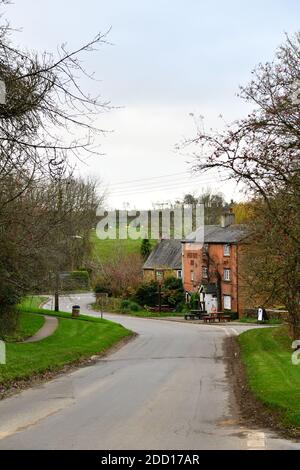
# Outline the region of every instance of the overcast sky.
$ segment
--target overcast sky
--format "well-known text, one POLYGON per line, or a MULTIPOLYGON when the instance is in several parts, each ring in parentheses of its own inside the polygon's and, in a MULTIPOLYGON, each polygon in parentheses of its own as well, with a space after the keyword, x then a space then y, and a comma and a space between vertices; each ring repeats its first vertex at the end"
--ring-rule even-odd
POLYGON ((196 0, 14 0, 14 4, 6 8, 6 14, 13 26, 22 30, 14 35, 17 42, 24 47, 55 52, 57 45, 67 41, 69 49, 75 48, 93 37, 97 32, 111 29, 108 39, 113 45, 104 46, 87 60, 86 65, 102 81, 96 84, 104 99, 121 108, 104 115, 100 119, 101 127, 114 131, 101 140, 103 157, 90 158, 87 165, 80 165, 79 172, 100 176, 110 189, 109 206, 122 208, 124 202, 129 202, 132 207, 143 208, 151 207, 152 202, 178 199, 185 192, 194 190, 199 193, 208 186, 223 191, 227 198, 239 197, 233 184, 223 183, 211 176, 206 176, 194 181, 189 175, 186 158, 174 152, 174 145, 184 137, 193 137, 195 129, 190 113, 204 116, 207 127, 222 127, 222 122, 218 117, 221 113, 226 121, 231 121, 246 114, 247 108, 236 96, 239 84, 246 84, 255 65, 260 62, 272 59, 277 46, 284 41, 284 32, 293 33, 299 30, 300 0, 212 0, 208 1, 196 0))

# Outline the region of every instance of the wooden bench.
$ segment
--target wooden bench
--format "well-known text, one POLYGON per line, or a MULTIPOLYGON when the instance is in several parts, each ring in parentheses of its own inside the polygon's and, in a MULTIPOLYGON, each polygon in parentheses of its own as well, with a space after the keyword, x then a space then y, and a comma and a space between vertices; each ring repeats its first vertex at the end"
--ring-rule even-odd
POLYGON ((220 312, 221 313, 210 314, 212 315, 207 315, 203 316, 204 323, 215 323, 216 321, 220 321, 218 322, 221 323, 221 321, 226 322, 230 322, 231 320, 231 319, 230 315, 227 315, 220 312))
POLYGON ((206 315, 204 316, 203 317, 204 323, 215 323, 217 319, 218 319, 216 315, 206 315))
POLYGON ((221 315, 218 315, 219 322, 223 321, 224 322, 231 322, 231 316, 229 315, 219 314, 221 315))
POLYGON ((207 312, 205 312, 201 310, 193 310, 184 315, 185 320, 201 320, 206 313, 207 312))

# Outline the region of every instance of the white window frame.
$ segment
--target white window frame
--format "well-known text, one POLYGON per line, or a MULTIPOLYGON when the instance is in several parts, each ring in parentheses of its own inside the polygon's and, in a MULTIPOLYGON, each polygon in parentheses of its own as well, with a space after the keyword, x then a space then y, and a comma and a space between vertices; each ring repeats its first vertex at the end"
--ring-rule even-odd
POLYGON ((231 270, 227 268, 224 268, 224 281, 229 282, 231 281, 231 270))
POLYGON ((223 298, 224 310, 232 310, 232 297, 229 295, 224 295, 223 298))
POLYGON ((177 279, 182 279, 182 270, 177 270, 177 279))
POLYGON ((230 257, 231 253, 230 254, 231 250, 231 245, 229 244, 225 244, 224 247, 224 257, 230 257))
POLYGON ((204 279, 208 279, 208 268, 206 266, 202 266, 202 278, 204 279))
POLYGON ((194 271, 190 271, 190 278, 191 282, 194 282, 195 280, 195 275, 194 271))

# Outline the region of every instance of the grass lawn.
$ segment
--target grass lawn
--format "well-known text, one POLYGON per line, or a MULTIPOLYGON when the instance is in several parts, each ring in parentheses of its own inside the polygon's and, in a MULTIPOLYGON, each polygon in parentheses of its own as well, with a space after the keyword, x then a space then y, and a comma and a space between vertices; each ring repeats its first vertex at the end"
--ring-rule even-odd
POLYGON ((19 324, 16 332, 12 335, 4 337, 4 340, 9 343, 14 342, 23 341, 28 338, 32 336, 43 326, 45 321, 43 317, 32 313, 24 312, 20 312, 19 324))
POLYGON ((0 387, 8 387, 14 380, 30 378, 33 375, 50 371, 57 371, 66 365, 91 356, 102 353, 122 339, 133 334, 120 325, 109 321, 91 317, 81 316, 77 319, 71 319, 71 314, 62 312, 57 315, 51 311, 35 309, 33 307, 27 308, 33 311, 23 313, 31 325, 37 321, 43 320, 42 314, 58 316, 59 320, 59 326, 53 335, 39 342, 28 344, 16 344, 8 343, 6 349, 7 355, 6 357, 7 361, 6 365, 0 365, 0 387))
POLYGON ((19 306, 19 307, 21 311, 39 308, 43 301, 47 300, 48 297, 46 296, 29 296, 24 298, 19 306))
POLYGON ((296 427, 299 432, 300 428, 300 366, 293 365, 291 360, 292 350, 291 348, 292 342, 288 334, 287 327, 283 327, 266 329, 252 330, 244 333, 238 338, 241 349, 241 357, 246 369, 246 373, 249 384, 252 391, 257 398, 271 409, 275 410, 280 412, 280 420, 283 425, 287 427, 296 427))
POLYGON ((43 317, 35 315, 33 312, 35 308, 39 308, 40 304, 48 297, 39 297, 31 296, 23 299, 21 303, 18 307, 20 312, 18 328, 14 334, 3 338, 7 342, 18 342, 23 341, 28 338, 32 336, 43 326, 45 321, 43 317))

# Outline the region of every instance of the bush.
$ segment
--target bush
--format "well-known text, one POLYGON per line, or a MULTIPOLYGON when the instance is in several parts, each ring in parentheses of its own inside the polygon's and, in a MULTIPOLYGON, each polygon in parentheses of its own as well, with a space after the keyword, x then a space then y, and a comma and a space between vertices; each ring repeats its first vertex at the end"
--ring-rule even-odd
POLYGON ((120 306, 122 310, 129 309, 130 305, 131 302, 128 300, 124 300, 122 301, 120 306))
POLYGON ((64 291, 69 291, 82 290, 89 289, 90 287, 90 282, 89 273, 85 270, 86 271, 81 270, 83 271, 73 271, 66 273, 65 272, 62 278, 61 276, 61 289, 64 291))
POLYGON ((133 302, 131 302, 130 305, 130 309, 132 312, 136 312, 140 310, 141 310, 141 308, 137 303, 133 302))
MULTIPOLYGON (((163 282, 162 289, 162 303, 174 308, 178 305, 184 302, 184 292, 183 285, 181 280, 174 277, 169 277, 163 282)), ((141 305, 146 305, 150 307, 156 306, 159 302, 158 295, 158 291, 159 291, 157 282, 153 280, 140 284, 140 285, 132 299, 141 305)))
POLYGON ((127 300, 123 300, 120 305, 120 307, 121 311, 126 312, 133 311, 131 312, 136 312, 142 309, 141 308, 136 302, 134 302, 127 300))
POLYGON ((191 296, 190 302, 189 302, 188 306, 190 310, 195 310, 199 308, 199 294, 193 293, 191 296))
POLYGON ((167 304, 172 307, 175 307, 180 304, 184 302, 184 291, 183 287, 182 280, 174 277, 170 277, 166 279, 165 280, 163 284, 162 291, 163 302, 167 304))
POLYGON ((150 282, 145 282, 139 285, 133 298, 134 301, 141 305, 154 306, 158 304, 158 287, 157 282, 153 281, 148 281, 150 282))
POLYGON ((93 289, 96 295, 97 294, 106 293, 110 298, 112 295, 112 290, 110 287, 109 283, 106 279, 102 278, 98 278, 95 283, 93 289))
POLYGON ((0 284, 0 338, 3 338, 8 335, 12 335, 17 330, 19 319, 19 314, 17 310, 16 305, 20 302, 21 296, 17 289, 7 283, 0 284))

